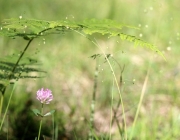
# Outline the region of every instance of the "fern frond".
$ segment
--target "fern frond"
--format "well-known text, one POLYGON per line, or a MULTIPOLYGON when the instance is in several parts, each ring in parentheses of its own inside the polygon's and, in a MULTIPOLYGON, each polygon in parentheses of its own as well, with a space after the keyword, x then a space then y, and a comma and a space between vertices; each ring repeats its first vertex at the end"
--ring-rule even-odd
POLYGON ((165 58, 161 51, 154 45, 144 41, 132 35, 127 34, 120 31, 124 28, 131 29, 138 29, 138 28, 122 24, 119 24, 118 22, 111 20, 107 19, 103 20, 91 19, 87 19, 83 21, 79 22, 71 21, 72 20, 53 21, 49 21, 30 19, 8 19, 4 21, 0 31, 0 35, 14 38, 17 37, 22 37, 27 40, 41 36, 52 34, 59 34, 71 31, 79 31, 83 32, 88 35, 93 35, 91 34, 98 33, 104 35, 108 35, 112 37, 115 36, 119 36, 121 40, 125 40, 131 42, 133 42, 135 47, 138 46, 145 47, 151 49, 151 50, 156 52, 165 59, 165 58))
POLYGON ((28 56, 22 59, 22 60, 17 66, 15 60, 17 60, 18 59, 13 59, 19 55, 10 55, 12 56, 7 56, 1 59, 0 64, 0 91, 2 92, 5 87, 13 80, 17 80, 27 78, 41 78, 45 76, 36 76, 38 72, 39 73, 46 73, 46 72, 38 68, 36 68, 39 63, 34 58, 32 59, 29 57, 28 56), (16 64, 16 67, 14 71, 13 70, 15 66, 16 64))

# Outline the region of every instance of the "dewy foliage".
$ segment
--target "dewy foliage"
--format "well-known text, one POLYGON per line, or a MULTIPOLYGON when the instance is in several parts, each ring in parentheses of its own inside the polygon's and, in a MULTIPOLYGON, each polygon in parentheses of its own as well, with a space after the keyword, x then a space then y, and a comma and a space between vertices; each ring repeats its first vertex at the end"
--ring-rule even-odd
MULTIPOLYGON (((125 25, 120 24, 115 21, 107 19, 103 20, 92 19, 79 22, 71 21, 72 20, 53 21, 49 21, 30 19, 24 19, 21 18, 17 19, 7 19, 2 22, 2 26, 0 28, 0 35, 9 37, 13 38, 20 37, 24 38, 25 40, 29 40, 30 42, 34 39, 39 37, 51 34, 60 34, 71 31, 76 31, 81 32, 87 35, 91 35, 95 33, 98 33, 104 35, 115 36, 119 36, 121 40, 125 40, 134 43, 134 46, 137 46, 146 47, 156 52, 164 58, 163 54, 157 49, 157 47, 151 44, 146 42, 139 39, 134 36, 124 33, 121 31, 124 27, 125 28, 132 30, 137 28, 125 25)), ((3 80, 7 80, 16 79, 24 77, 32 78, 29 76, 25 76, 27 75, 20 76, 22 72, 35 72, 33 71, 39 72, 39 70, 25 67, 27 64, 31 64, 33 63, 29 62, 22 64, 18 64, 15 71, 14 70, 12 74, 12 69, 16 62, 10 62, 15 59, 10 58, 12 59, 10 59, 6 61, 0 61, 0 90, 2 85, 4 85, 3 80)))
POLYGON ((39 69, 35 67, 40 64, 34 59, 29 58, 31 57, 24 57, 21 62, 17 65, 14 71, 13 70, 16 64, 17 59, 18 61, 19 54, 14 54, 10 56, 6 56, 5 58, 1 58, 0 63, 0 90, 2 93, 4 89, 9 83, 13 83, 13 80, 15 80, 27 78, 40 78, 42 77, 34 75, 34 77, 31 73, 35 73, 39 72, 44 73, 46 72, 39 69))
POLYGON ((30 19, 8 19, 3 21, 3 25, 0 29, 0 35, 11 37, 13 38, 18 37, 22 37, 27 40, 41 36, 52 34, 59 34, 70 31, 74 30, 77 31, 81 31, 85 33, 86 34, 93 35, 91 34, 98 33, 104 35, 106 34, 110 36, 119 36, 121 40, 126 40, 134 43, 134 46, 138 46, 150 48, 151 50, 155 51, 164 58, 163 54, 157 49, 157 47, 149 43, 139 39, 137 37, 123 33, 120 31, 124 28, 137 29, 136 27, 129 26, 117 23, 116 21, 111 20, 107 19, 103 20, 99 20, 95 19, 85 20, 81 22, 77 22, 68 20, 58 21, 49 21, 30 19))
POLYGON ((162 53, 157 49, 157 47, 151 44, 146 42, 139 39, 134 36, 126 34, 127 33, 122 33, 121 30, 123 28, 138 29, 135 27, 120 24, 112 20, 107 19, 103 20, 89 19, 91 20, 85 20, 81 22, 77 22, 68 20, 58 21, 46 21, 42 20, 26 19, 8 19, 3 21, 3 25, 0 30, 0 35, 11 37, 13 38, 18 37, 22 37, 27 40, 50 34, 58 34, 74 30, 83 32, 86 34, 93 35, 91 34, 98 33, 104 35, 106 34, 110 36, 119 36, 121 40, 126 40, 130 42, 133 42, 135 46, 140 46, 149 48, 154 51, 155 51, 160 55, 164 57, 162 53))

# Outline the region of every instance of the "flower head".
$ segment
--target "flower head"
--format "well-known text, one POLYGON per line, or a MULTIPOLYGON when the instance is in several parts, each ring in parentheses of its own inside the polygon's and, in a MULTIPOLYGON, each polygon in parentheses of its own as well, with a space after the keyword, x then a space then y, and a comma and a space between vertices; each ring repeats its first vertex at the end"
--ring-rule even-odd
POLYGON ((53 100, 53 96, 51 90, 42 88, 41 89, 37 91, 37 97, 36 98, 43 104, 49 104, 51 100, 52 101, 53 100))

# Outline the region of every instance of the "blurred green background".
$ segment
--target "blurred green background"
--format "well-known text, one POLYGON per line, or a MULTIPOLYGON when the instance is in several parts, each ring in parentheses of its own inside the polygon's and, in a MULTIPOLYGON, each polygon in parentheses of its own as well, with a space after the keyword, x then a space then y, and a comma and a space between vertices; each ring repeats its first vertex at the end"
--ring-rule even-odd
MULTIPOLYGON (((19 18, 17 17, 45 20, 62 20, 67 19, 76 21, 93 18, 102 19, 108 18, 124 24, 131 25, 140 28, 140 30, 129 29, 124 32, 138 37, 157 46, 163 53, 166 57, 167 61, 153 52, 145 48, 140 47, 134 48, 132 44, 115 37, 110 39, 106 36, 95 35, 90 37, 96 40, 100 47, 107 53, 113 54, 113 56, 121 66, 126 65, 122 74, 123 78, 122 94, 125 106, 127 119, 128 131, 132 129, 132 123, 139 100, 144 80, 148 70, 150 71, 148 84, 138 120, 135 128, 134 139, 137 140, 169 139, 174 140, 180 139, 179 129, 180 131, 180 111, 179 113, 180 101, 179 95, 180 87, 180 73, 179 52, 180 32, 179 25, 180 21, 179 14, 180 5, 178 0, 165 1, 161 0, 125 0, 99 0, 85 1, 81 0, 77 1, 68 0, 64 1, 58 0, 33 0, 29 1, 21 0, 0 0, 0 20, 11 18, 19 18)), ((16 92, 11 103, 10 113, 12 111, 11 132, 14 138, 21 137, 13 131, 21 127, 16 124, 18 117, 20 122, 22 118, 17 115, 26 108, 30 108, 41 107, 35 98, 37 90, 42 87, 51 89, 55 98, 52 104, 47 106, 47 109, 56 109, 56 120, 58 123, 57 127, 59 134, 59 140, 63 137, 72 139, 76 136, 80 139, 84 139, 88 136, 90 107, 93 89, 94 77, 94 72, 97 61, 90 58, 93 54, 102 53, 92 42, 75 32, 71 32, 66 34, 46 36, 46 37, 37 39, 32 43, 28 49, 27 53, 33 56, 42 63, 41 68, 47 71, 47 76, 42 79, 35 79, 19 80, 16 92)), ((96 99, 95 120, 96 131, 98 135, 106 136, 109 132, 111 104, 111 98, 113 83, 113 77, 110 69, 104 58, 100 56, 99 65, 98 90, 96 99)), ((0 47, 1 57, 23 50, 27 42, 20 38, 14 40, 9 38, 0 37, 0 47)), ((118 80, 121 74, 121 70, 117 64, 111 61, 118 80)), ((113 140, 119 138, 119 134, 115 123, 112 127, 113 140)), ((114 91, 114 106, 116 106, 118 97, 117 88, 114 91)), ((51 125, 51 118, 48 118, 46 123, 51 125)), ((119 119, 122 120, 122 115, 119 115, 119 119)), ((121 114, 121 108, 118 113, 121 114)), ((50 129, 50 127, 44 126, 50 129)))

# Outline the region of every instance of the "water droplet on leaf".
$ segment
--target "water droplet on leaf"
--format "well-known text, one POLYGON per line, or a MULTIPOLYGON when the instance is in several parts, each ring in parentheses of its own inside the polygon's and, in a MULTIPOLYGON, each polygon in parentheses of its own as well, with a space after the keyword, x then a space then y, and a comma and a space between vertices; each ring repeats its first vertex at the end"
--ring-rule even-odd
POLYGON ((139 37, 142 37, 144 35, 141 33, 140 32, 139 37))

